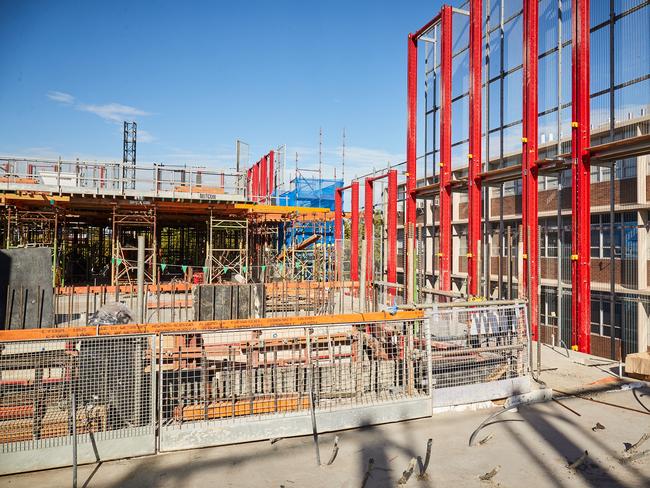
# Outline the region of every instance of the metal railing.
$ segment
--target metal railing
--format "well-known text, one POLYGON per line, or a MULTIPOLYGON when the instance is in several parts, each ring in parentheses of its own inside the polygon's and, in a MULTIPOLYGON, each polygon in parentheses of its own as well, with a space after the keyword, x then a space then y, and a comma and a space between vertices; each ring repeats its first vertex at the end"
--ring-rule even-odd
POLYGON ((241 175, 235 172, 214 171, 202 166, 171 165, 156 163, 132 166, 119 162, 91 162, 79 160, 53 160, 20 158, 8 156, 0 156, 0 189, 13 190, 40 190, 61 193, 90 193, 128 196, 138 195, 150 197, 161 196, 178 198, 219 200, 229 196, 244 197, 244 189, 240 183, 241 175))

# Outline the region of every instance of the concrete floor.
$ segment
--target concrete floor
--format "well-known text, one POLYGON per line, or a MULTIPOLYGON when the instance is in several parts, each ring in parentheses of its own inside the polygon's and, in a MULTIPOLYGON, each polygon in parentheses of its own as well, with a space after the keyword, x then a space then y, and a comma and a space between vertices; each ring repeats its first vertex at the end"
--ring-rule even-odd
MULTIPOLYGON (((364 487, 394 487, 412 458, 425 457, 427 440, 434 439, 427 479, 417 479, 418 467, 405 486, 426 487, 468 486, 499 487, 605 487, 615 486, 632 487, 650 486, 650 439, 637 452, 648 454, 632 462, 621 461, 626 443, 634 444, 646 432, 650 432, 650 385, 644 384, 635 389, 625 389, 599 360, 575 353, 566 359, 566 351, 555 351, 545 346, 542 350, 542 380, 552 387, 564 391, 591 391, 584 396, 626 407, 634 411, 602 404, 575 397, 529 406, 501 415, 479 433, 477 440, 492 436, 485 444, 468 448, 469 436, 479 424, 499 407, 440 413, 431 418, 340 432, 338 455, 332 465, 317 467, 315 460, 314 446, 312 437, 296 438, 203 449, 83 466, 79 468, 79 486, 96 487, 262 487, 362 487, 370 459, 375 460, 364 487), (578 469, 569 469, 568 464, 581 456, 587 450, 588 460, 578 469), (492 480, 482 481, 478 477, 499 467, 492 480), (597 423, 603 424, 604 430, 591 430, 597 423)), ((33 488, 71 486, 72 469, 65 468, 0 478, 0 486, 33 488)), ((331 455, 335 434, 324 434, 319 437, 322 460, 326 462, 331 455)))

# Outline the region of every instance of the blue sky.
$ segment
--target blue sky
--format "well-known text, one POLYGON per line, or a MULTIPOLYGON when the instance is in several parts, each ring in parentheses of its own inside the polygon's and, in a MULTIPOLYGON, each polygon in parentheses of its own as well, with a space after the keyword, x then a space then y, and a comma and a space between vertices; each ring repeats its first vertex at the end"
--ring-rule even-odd
POLYGON ((233 166, 235 141, 238 137, 250 144, 251 160, 279 144, 288 144, 291 168, 296 150, 304 166, 317 161, 319 127, 323 126, 325 163, 340 164, 341 132, 345 126, 347 134, 346 176, 363 173, 365 169, 403 160, 405 141, 406 35, 438 12, 440 1, 401 1, 249 2, 18 1, 0 0, 0 154, 30 156, 121 160, 121 124, 124 119, 138 121, 138 161, 198 164, 224 168, 233 166))

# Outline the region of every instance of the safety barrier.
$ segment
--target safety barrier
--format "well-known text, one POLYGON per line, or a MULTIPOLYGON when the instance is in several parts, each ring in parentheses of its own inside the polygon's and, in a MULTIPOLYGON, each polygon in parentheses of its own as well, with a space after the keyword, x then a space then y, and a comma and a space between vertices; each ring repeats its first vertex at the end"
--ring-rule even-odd
POLYGON ((126 336, 115 337, 88 337, 0 343, 0 474, 49 468, 72 464, 72 444, 77 443, 79 463, 155 453, 155 374, 155 335, 126 336))
MULTIPOLYGON (((0 474, 72 465, 72 445, 77 442, 79 464, 172 450, 323 432, 428 416, 436 406, 476 400, 476 389, 508 383, 512 391, 522 387, 516 382, 527 380, 528 337, 525 305, 517 303, 504 305, 446 304, 430 309, 426 315, 400 312, 371 320, 372 314, 320 323, 315 319, 296 318, 292 326, 285 320, 238 328, 211 330, 201 327, 174 332, 162 326, 157 333, 8 341, 0 342, 0 474)), ((119 326, 109 326, 117 335, 119 326)))

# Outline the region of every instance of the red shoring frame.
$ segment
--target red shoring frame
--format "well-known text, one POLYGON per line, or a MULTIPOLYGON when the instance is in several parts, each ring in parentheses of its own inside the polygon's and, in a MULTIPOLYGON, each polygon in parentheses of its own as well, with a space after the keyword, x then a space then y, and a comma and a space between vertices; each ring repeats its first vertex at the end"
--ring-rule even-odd
POLYGON ((254 201, 258 201, 259 199, 259 164, 255 163, 257 164, 253 165, 252 172, 252 200, 254 201))
POLYGON ((523 109, 522 140, 522 233, 523 255, 523 273, 522 292, 529 300, 530 321, 533 340, 538 340, 538 322, 539 300, 538 288, 539 282, 539 269, 538 265, 539 253, 538 208, 538 169, 536 165, 538 158, 538 0, 525 0, 523 11, 523 96, 522 105, 523 109))
MULTIPOLYGON (((397 275, 397 170, 389 170, 387 173, 373 177, 366 177, 365 182, 364 219, 366 246, 366 278, 368 282, 373 281, 373 249, 374 239, 373 230, 374 214, 373 210, 374 196, 373 192, 374 188, 374 182, 387 177, 388 182, 387 189, 387 254, 386 268, 387 280, 390 283, 396 283, 397 275), (366 223, 371 222, 370 226, 366 223)), ((390 297, 395 295, 395 289, 390 288, 388 293, 390 297)))
POLYGON ((590 142, 590 0, 572 0, 572 37, 573 41, 572 56, 572 220, 573 227, 572 238, 572 341, 580 352, 591 353, 590 311, 591 292, 590 283, 590 154, 588 149, 590 142))
POLYGON ((440 133, 440 186, 439 203, 440 213, 439 222, 440 228, 439 237, 440 241, 439 260, 439 289, 445 291, 451 291, 451 287, 452 215, 451 168, 451 126, 452 40, 452 7, 444 5, 441 12, 441 78, 440 133))
POLYGON ((478 273, 479 267, 478 244, 482 241, 481 230, 481 183, 479 175, 482 171, 482 125, 482 44, 483 4, 482 0, 470 0, 469 29, 469 63, 470 77, 469 100, 469 144, 468 167, 468 263, 468 295, 473 296, 478 295, 478 273))

